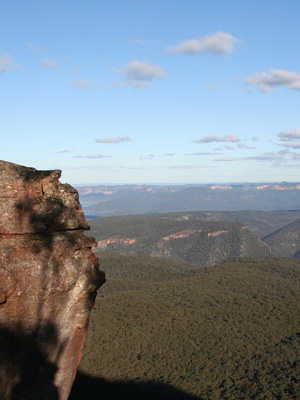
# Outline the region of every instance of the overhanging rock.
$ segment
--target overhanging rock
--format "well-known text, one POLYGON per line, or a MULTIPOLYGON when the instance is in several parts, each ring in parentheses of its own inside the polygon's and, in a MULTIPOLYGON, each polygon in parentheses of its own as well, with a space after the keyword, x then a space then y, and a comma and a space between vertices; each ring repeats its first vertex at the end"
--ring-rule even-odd
POLYGON ((89 229, 80 205, 77 191, 69 185, 58 182, 62 171, 41 171, 6 162, 0 160, 0 398, 4 400, 26 400, 30 399, 47 400, 67 400, 73 383, 81 356, 81 351, 87 332, 90 312, 94 302, 97 290, 105 281, 104 273, 99 270, 99 263, 92 250, 95 243, 93 239, 84 235, 83 231, 89 229))

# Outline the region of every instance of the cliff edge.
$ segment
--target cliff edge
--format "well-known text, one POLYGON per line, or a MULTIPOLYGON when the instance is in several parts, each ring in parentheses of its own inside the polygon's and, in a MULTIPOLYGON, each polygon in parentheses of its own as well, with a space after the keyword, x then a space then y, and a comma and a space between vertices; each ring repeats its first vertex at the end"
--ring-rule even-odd
POLYGON ((0 160, 0 398, 4 400, 33 399, 65 400, 68 398, 81 356, 81 350, 87 333, 90 313, 98 289, 105 281, 104 273, 99 270, 99 263, 91 249, 95 243, 93 239, 84 235, 83 231, 89 229, 80 205, 77 191, 69 185, 59 183, 61 171, 40 171, 0 160))

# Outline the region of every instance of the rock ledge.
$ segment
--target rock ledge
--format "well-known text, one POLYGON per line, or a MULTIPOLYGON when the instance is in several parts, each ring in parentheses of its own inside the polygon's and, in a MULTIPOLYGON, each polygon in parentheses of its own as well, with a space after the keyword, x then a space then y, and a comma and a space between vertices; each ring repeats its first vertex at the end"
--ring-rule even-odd
POLYGON ((99 270, 99 263, 92 250, 95 245, 95 240, 84 235, 83 231, 89 229, 79 202, 78 192, 69 185, 59 183, 61 171, 40 171, 0 160, 0 398, 4 400, 32 399, 67 400, 72 386, 81 356, 81 351, 87 332, 90 312, 94 302, 97 290, 105 281, 104 273, 99 270))

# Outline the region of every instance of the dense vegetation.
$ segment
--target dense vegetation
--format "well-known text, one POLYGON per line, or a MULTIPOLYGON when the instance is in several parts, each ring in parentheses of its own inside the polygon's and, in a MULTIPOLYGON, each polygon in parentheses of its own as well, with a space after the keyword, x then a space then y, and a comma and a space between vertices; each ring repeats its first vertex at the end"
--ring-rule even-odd
POLYGON ((207 265, 222 261, 229 257, 236 256, 269 255, 279 255, 289 257, 300 257, 300 220, 298 211, 279 211, 269 212, 246 210, 231 212, 195 211, 147 215, 134 215, 114 217, 98 218, 90 221, 91 229, 90 235, 94 236, 97 241, 111 238, 115 239, 130 238, 135 238, 136 242, 130 245, 116 241, 103 248, 119 253, 128 254, 174 257, 196 265, 207 265), (173 239, 166 242, 162 238, 186 230, 196 230, 198 233, 185 238, 173 239), (227 233, 218 237, 212 236, 208 239, 207 235, 214 232, 227 230, 227 233), (247 230, 243 230, 239 223, 244 224, 255 236, 251 235, 247 230), (264 243, 257 239, 262 238, 264 243))
POLYGON ((95 308, 92 313, 90 328, 80 369, 87 374, 104 379, 106 383, 121 382, 133 383, 144 390, 144 396, 130 398, 163 398, 158 396, 148 397, 145 387, 147 382, 156 382, 176 388, 202 399, 300 399, 300 388, 298 382, 300 371, 300 331, 299 326, 300 304, 300 260, 263 257, 243 259, 238 258, 219 265, 194 269, 186 264, 168 259, 152 259, 147 257, 125 256, 100 252, 101 268, 106 271, 107 281, 99 293, 95 308))
POLYGON ((297 220, 280 229, 272 234, 264 238, 264 242, 271 246, 273 248, 277 249, 280 254, 287 257, 300 257, 300 219, 297 220))
MULTIPOLYGON (((263 238, 293 222, 300 218, 300 211, 279 211, 269 212, 261 211, 245 210, 243 211, 195 211, 157 214, 150 214, 127 216, 121 216, 113 218, 107 217, 103 220, 99 218, 91 221, 90 224, 93 230, 97 235, 101 235, 101 226, 105 227, 105 229, 109 228, 110 224, 117 226, 118 222, 131 224, 138 221, 141 223, 145 222, 154 217, 163 220, 173 220, 178 221, 182 220, 217 221, 224 221, 239 222, 245 224, 247 228, 257 235, 258 237, 263 238)), ((106 233, 102 232, 104 238, 106 233)))
POLYGON ((91 221, 91 230, 90 234, 97 239, 99 248, 127 255, 145 255, 157 257, 169 257, 187 262, 197 266, 209 265, 224 261, 225 259, 237 256, 246 256, 261 255, 268 256, 277 255, 277 253, 241 224, 237 222, 219 221, 204 221, 197 219, 197 215, 187 221, 186 216, 178 216, 174 218, 173 214, 151 215, 153 216, 140 215, 113 217, 109 217, 91 221))

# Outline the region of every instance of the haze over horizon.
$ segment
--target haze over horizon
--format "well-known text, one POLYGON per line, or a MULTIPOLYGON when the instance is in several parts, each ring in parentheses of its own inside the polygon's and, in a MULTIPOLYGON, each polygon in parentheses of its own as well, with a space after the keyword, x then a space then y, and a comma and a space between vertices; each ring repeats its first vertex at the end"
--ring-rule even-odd
POLYGON ((63 170, 62 181, 77 185, 98 184, 185 184, 299 181, 300 149, 299 94, 300 88, 300 60, 297 50, 300 27, 298 21, 300 2, 293 0, 284 2, 273 0, 244 2, 215 0, 209 1, 148 0, 58 1, 45 2, 12 0, 1 2, 0 22, 1 42, 0 46, 1 136, 2 141, 0 159, 40 169, 59 169, 63 170))

